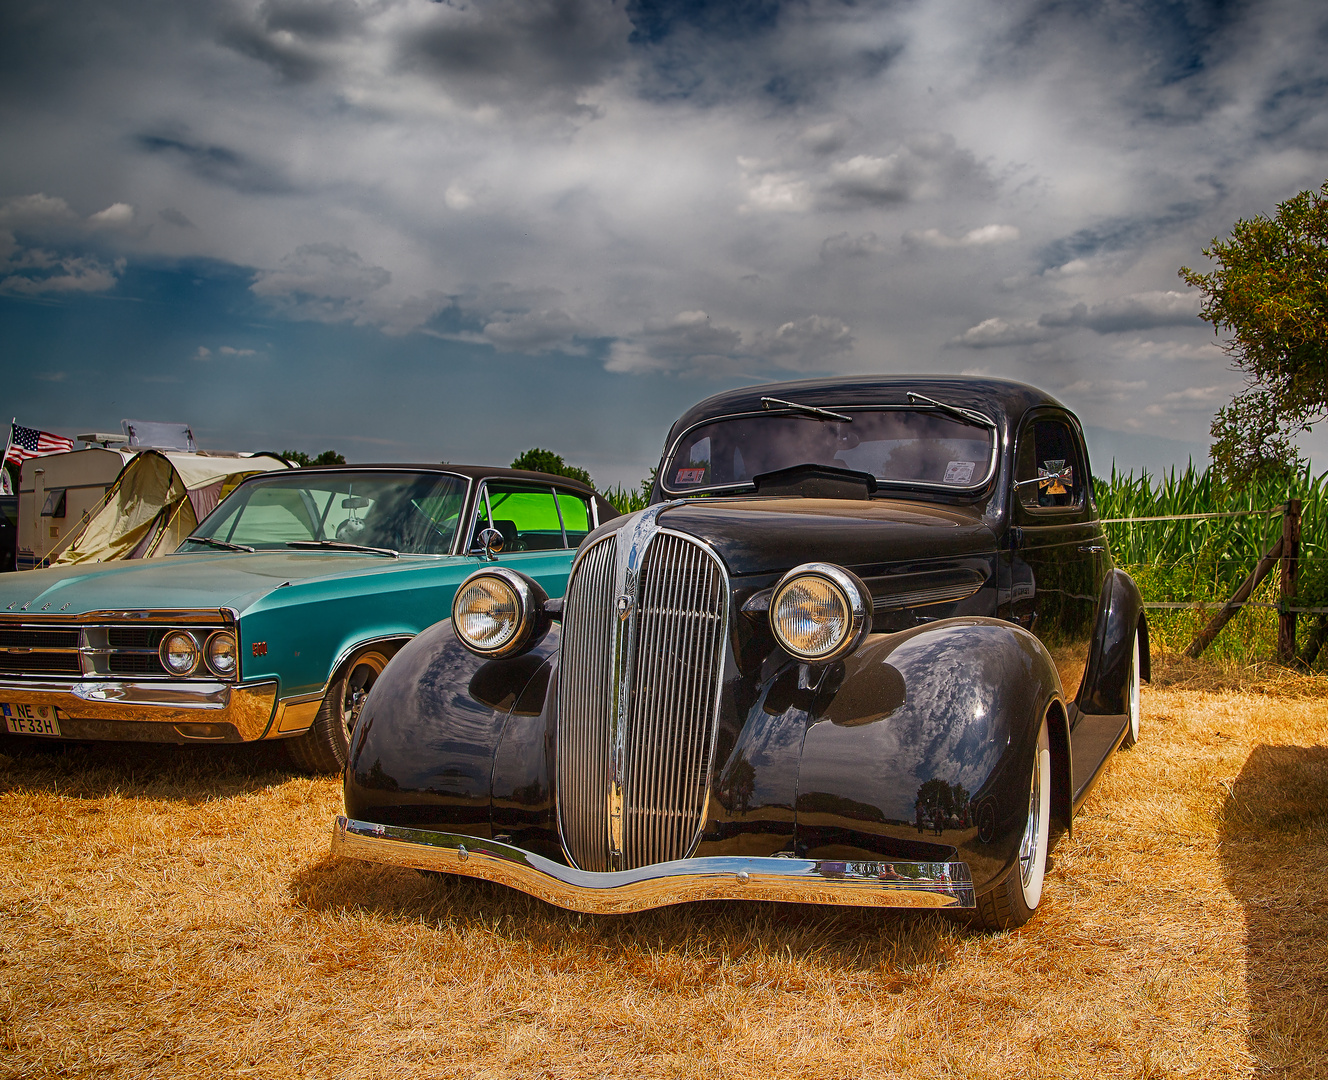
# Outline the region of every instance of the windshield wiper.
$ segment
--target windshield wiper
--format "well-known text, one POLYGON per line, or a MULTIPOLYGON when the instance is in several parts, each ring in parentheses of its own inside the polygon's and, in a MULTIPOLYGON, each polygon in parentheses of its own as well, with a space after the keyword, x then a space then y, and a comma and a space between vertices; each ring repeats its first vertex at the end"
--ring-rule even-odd
POLYGON ((937 400, 916 392, 908 391, 906 396, 910 402, 922 402, 933 406, 945 413, 963 421, 980 426, 990 428, 995 426, 992 421, 973 411, 937 400))
POLYGON ((788 408, 817 419, 851 423, 853 418, 848 415, 812 406, 767 396, 763 396, 760 400, 764 408, 768 410, 772 405, 788 408))
POLYGON ((255 551, 254 547, 224 541, 210 537, 195 535, 186 536, 186 540, 204 544, 221 550, 245 552, 251 553, 255 551))
POLYGON ((375 554, 396 559, 400 557, 399 552, 392 549, 362 545, 323 539, 325 540, 289 541, 284 545, 293 548, 333 550, 351 551, 375 554))

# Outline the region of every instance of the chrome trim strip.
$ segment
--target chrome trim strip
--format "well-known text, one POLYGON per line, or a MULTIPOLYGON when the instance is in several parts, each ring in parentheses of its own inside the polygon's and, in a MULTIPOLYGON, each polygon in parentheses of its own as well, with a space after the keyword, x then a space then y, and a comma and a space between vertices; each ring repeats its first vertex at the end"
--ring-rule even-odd
POLYGON ((0 680, 0 699, 9 704, 35 704, 55 706, 58 718, 127 722, 187 722, 230 723, 245 741, 259 739, 266 733, 276 705, 277 683, 273 681, 237 686, 213 680, 179 680, 167 682, 94 682, 59 680, 25 681, 21 686, 0 680))
POLYGON ((198 624, 229 625, 235 621, 234 611, 228 608, 210 609, 126 609, 88 612, 84 614, 27 612, 22 609, 13 610, 12 606, 0 612, 0 629, 30 625, 45 629, 52 625, 108 623, 129 626, 148 624, 169 624, 192 625, 198 624))
POLYGON ((337 816, 330 849, 334 856, 472 877, 503 884, 563 908, 594 914, 622 914, 698 900, 738 899, 893 908, 975 908, 975 896, 969 867, 964 862, 841 861, 762 857, 726 856, 674 860, 625 871, 591 872, 560 864, 515 846, 468 835, 381 825, 337 816))

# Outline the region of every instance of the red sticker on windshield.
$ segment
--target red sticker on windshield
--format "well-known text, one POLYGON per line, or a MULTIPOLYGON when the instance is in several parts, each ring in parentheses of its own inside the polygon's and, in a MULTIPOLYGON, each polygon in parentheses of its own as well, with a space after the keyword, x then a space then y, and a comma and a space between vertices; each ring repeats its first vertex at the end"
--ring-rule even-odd
POLYGON ((705 474, 706 470, 703 466, 693 468, 678 468, 674 484, 681 485, 703 484, 705 480, 705 474))

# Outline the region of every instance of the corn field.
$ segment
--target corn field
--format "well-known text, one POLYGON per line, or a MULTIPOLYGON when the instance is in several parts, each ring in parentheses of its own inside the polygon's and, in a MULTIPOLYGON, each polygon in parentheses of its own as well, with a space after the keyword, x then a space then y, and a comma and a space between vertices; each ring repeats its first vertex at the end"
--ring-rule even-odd
MULTIPOLYGON (((1301 540, 1297 606, 1328 606, 1328 533, 1325 529, 1325 512, 1328 508, 1328 474, 1314 475, 1308 470, 1288 481, 1225 488, 1209 471, 1190 467, 1158 475, 1113 472, 1108 480, 1095 479, 1095 494, 1116 564, 1132 574, 1148 602, 1203 602, 1211 607, 1194 610, 1149 610, 1153 644, 1182 650, 1282 534, 1280 507, 1291 497, 1302 500, 1301 540), (1183 520, 1110 522, 1111 519, 1179 517, 1183 520), (1230 514, 1237 516, 1184 520, 1183 515, 1230 514)), ((1210 648, 1212 655, 1240 660, 1268 659, 1276 652, 1277 611, 1249 606, 1225 628, 1210 648)), ((1279 599, 1278 573, 1269 574, 1250 600, 1275 605, 1279 599)), ((1303 613, 1299 618, 1299 639, 1304 640, 1317 616, 1303 613)))

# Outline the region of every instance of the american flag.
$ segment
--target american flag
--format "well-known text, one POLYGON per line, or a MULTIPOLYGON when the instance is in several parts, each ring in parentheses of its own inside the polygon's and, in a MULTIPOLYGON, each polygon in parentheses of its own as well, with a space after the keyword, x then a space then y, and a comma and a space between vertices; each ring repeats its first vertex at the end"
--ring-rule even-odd
POLYGON ((46 432, 21 426, 13 423, 9 446, 3 460, 5 464, 14 463, 17 467, 26 459, 52 453, 71 451, 75 443, 72 439, 46 432))

